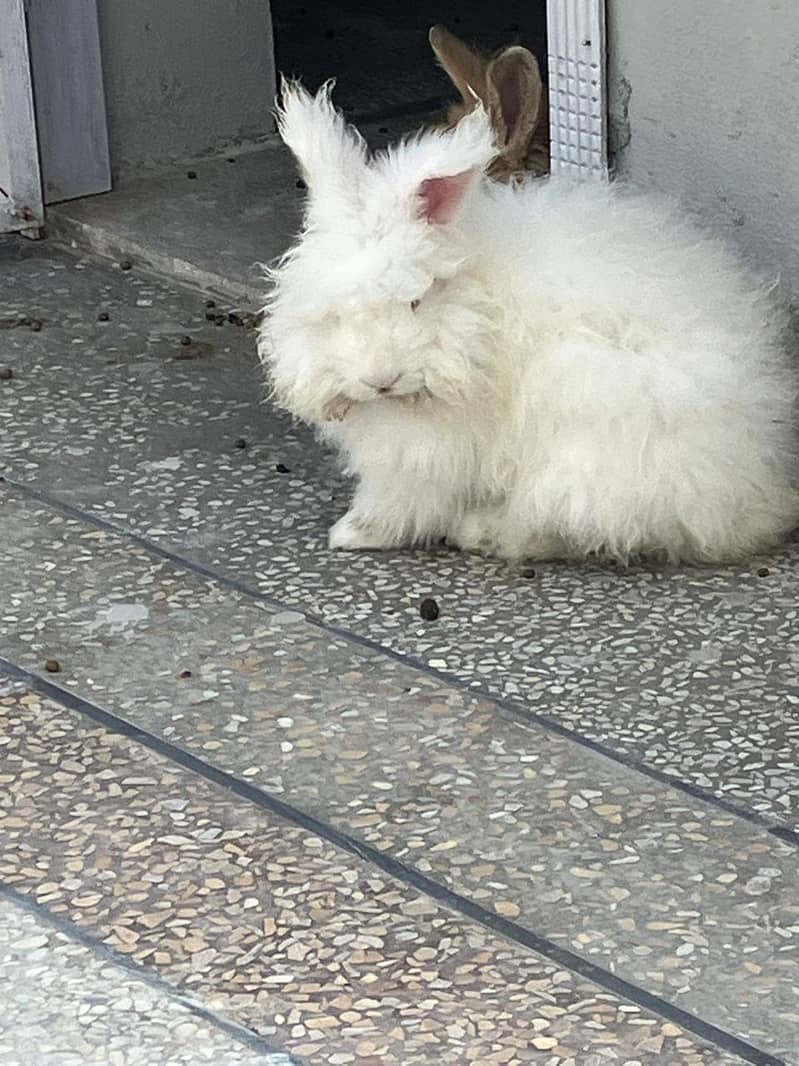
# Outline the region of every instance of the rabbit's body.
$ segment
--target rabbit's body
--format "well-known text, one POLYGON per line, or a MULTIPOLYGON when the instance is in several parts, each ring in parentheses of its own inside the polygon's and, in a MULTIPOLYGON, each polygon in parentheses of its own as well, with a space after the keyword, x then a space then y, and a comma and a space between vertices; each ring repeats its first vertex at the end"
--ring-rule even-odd
POLYGON ((582 557, 596 552, 624 560, 640 555, 695 562, 734 559, 771 546, 791 530, 799 513, 795 484, 794 373, 782 344, 784 316, 770 296, 749 279, 728 252, 659 205, 606 188, 551 180, 515 188, 478 181, 466 194, 456 190, 456 214, 427 220, 399 209, 403 174, 416 190, 425 160, 450 143, 450 171, 461 177, 463 158, 486 162, 479 146, 480 116, 469 116, 452 135, 429 135, 379 164, 361 189, 360 209, 342 229, 320 200, 306 237, 279 270, 263 349, 279 401, 316 426, 340 451, 359 483, 351 509, 331 530, 332 547, 373 549, 425 543, 443 537, 458 546, 508 558, 582 557))

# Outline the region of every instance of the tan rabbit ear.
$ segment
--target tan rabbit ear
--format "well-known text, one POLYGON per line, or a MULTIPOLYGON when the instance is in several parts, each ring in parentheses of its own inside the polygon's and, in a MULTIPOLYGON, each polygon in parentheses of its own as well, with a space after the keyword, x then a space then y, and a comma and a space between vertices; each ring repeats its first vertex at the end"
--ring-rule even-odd
POLYGON ((464 104, 470 109, 475 105, 475 94, 487 107, 486 88, 486 72, 488 60, 440 25, 431 27, 428 35, 430 44, 440 64, 460 93, 464 104))
POLYGON ((520 46, 512 46, 502 51, 489 63, 486 75, 489 108, 500 145, 504 146, 501 154, 511 161, 521 160, 525 157, 531 140, 539 123, 543 94, 543 84, 537 60, 529 50, 520 46))

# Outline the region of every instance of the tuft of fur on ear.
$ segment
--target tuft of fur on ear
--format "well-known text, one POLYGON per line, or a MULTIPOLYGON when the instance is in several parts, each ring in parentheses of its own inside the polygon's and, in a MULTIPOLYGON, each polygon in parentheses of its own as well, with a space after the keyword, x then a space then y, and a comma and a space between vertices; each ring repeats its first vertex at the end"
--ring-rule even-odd
POLYGON ((333 80, 325 82, 315 95, 311 95, 298 81, 290 81, 281 77, 280 102, 275 112, 279 134, 296 159, 311 193, 311 204, 326 200, 332 201, 331 207, 356 204, 358 183, 366 166, 366 146, 359 132, 347 124, 332 102, 333 80))
POLYGON ((493 132, 486 112, 479 102, 454 128, 425 130, 375 156, 368 169, 365 181, 365 201, 367 214, 374 219, 373 225, 399 211, 403 216, 442 225, 454 219, 472 187, 477 183, 497 153, 493 132))
MULTIPOLYGON (((391 148, 374 159, 371 169, 373 176, 392 195, 401 199, 419 195, 422 184, 430 179, 453 178, 467 173, 476 181, 497 154, 493 131, 487 115, 480 102, 453 128, 445 130, 424 130, 414 137, 391 148)), ((463 195, 470 182, 465 180, 463 195)))
POLYGON ((468 169, 483 169, 493 159, 497 152, 494 132, 488 114, 479 99, 475 97, 475 105, 472 111, 461 119, 454 128, 438 135, 437 141, 442 157, 442 167, 438 174, 449 175, 468 169))

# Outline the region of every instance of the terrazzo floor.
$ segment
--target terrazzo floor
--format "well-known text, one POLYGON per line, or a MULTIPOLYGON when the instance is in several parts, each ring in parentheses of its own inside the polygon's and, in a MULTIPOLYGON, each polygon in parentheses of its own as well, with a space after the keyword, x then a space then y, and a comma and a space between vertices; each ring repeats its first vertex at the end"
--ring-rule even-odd
POLYGON ((325 547, 325 528, 346 506, 347 487, 313 442, 264 403, 249 330, 219 317, 230 309, 146 276, 70 256, 49 244, 0 241, 0 380, 0 590, 0 881, 0 980, 15 986, 0 1032, 0 1056, 13 1066, 23 1031, 39 1032, 53 1062, 140 1062, 143 1048, 162 1046, 160 1062, 367 1063, 543 1063, 547 1066, 655 1063, 799 1063, 797 666, 795 546, 735 570, 659 571, 546 566, 519 570, 447 553, 333 557, 325 547), (434 623, 420 618, 420 600, 433 595, 442 613, 434 623))
POLYGON ((435 900, 297 826, 233 797, 132 741, 91 725, 63 706, 23 690, 3 698, 8 750, 20 772, 15 788, 15 826, 4 826, 10 853, 1 866, 4 883, 138 963, 151 964, 177 988, 312 1062, 383 1064, 535 1061, 537 1051, 550 1052, 543 1061, 603 1062, 606 1047, 619 1062, 647 1054, 698 1064, 737 1061, 691 1040, 681 1029, 446 909, 435 900))

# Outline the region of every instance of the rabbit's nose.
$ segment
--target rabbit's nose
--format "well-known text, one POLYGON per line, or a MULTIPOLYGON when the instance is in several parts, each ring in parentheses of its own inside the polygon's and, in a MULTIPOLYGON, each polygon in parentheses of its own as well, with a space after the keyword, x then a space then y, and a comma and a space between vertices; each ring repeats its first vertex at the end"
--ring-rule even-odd
POLYGON ((380 394, 384 394, 389 393, 399 380, 402 374, 393 374, 388 373, 375 375, 368 378, 361 378, 363 384, 380 394))

